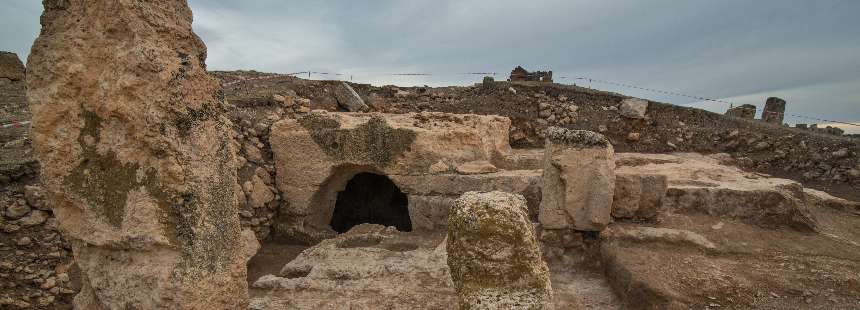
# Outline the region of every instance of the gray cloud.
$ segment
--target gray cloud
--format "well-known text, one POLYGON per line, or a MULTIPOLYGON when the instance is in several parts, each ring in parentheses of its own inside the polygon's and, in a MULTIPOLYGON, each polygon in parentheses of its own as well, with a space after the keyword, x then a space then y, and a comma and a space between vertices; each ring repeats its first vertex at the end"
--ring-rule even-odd
MULTIPOLYGON (((553 69, 558 77, 585 76, 649 87, 760 105, 768 95, 787 98, 789 113, 860 122, 860 23, 860 2, 789 0, 753 1, 662 0, 644 1, 627 0, 605 1, 564 0, 528 1, 499 0, 493 1, 436 0, 394 1, 301 1, 259 0, 253 1, 189 0, 195 15, 195 29, 208 44, 210 69, 250 69, 284 73, 311 70, 351 74, 356 82, 407 85, 465 85, 479 80, 481 76, 457 75, 462 72, 481 71, 499 72, 498 79, 518 63, 530 69, 553 69), (429 77, 394 77, 387 73, 422 72, 437 74, 429 77)), ((25 53, 38 31, 39 5, 30 0, 16 0, 0 14, 1 49, 25 53)), ((723 105, 594 83, 593 87, 666 102, 691 105, 721 112, 728 108, 723 105)), ((813 122, 789 117, 790 122, 813 122)))

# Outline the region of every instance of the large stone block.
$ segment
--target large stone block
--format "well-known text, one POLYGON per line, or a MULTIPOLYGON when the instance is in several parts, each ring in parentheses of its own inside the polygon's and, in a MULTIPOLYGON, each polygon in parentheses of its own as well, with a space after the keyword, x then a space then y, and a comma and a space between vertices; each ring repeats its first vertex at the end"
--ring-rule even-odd
POLYGON ((551 126, 547 131, 547 137, 541 190, 542 194, 539 215, 540 223, 547 229, 571 229, 589 231, 601 231, 611 220, 611 210, 615 188, 615 165, 613 148, 606 138, 597 133, 587 131, 571 130, 551 126))
POLYGON ((448 264, 460 302, 460 309, 549 309, 552 298, 552 293, 547 266, 542 259, 533 226, 528 217, 523 196, 500 192, 481 193, 477 192, 468 192, 455 201, 449 218, 447 247, 448 253, 448 264))
POLYGON ((237 212, 235 152, 231 145, 231 123, 225 116, 220 84, 205 71, 206 48, 192 30, 192 14, 185 1, 45 1, 41 32, 28 59, 28 97, 33 114, 31 138, 41 165, 42 181, 64 236, 72 242, 74 255, 82 274, 82 292, 74 299, 78 309, 235 309, 248 307, 246 263, 257 247, 253 234, 242 233, 237 212))

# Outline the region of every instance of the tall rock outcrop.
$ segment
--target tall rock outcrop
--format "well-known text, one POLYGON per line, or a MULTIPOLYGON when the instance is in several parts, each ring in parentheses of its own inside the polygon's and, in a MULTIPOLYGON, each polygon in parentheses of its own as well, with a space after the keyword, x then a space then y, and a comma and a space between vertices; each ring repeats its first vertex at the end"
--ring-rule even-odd
POLYGON ((529 219, 523 196, 515 194, 495 191, 486 193, 476 192, 467 192, 454 202, 450 211, 447 242, 448 264, 460 303, 460 309, 550 309, 552 299, 552 292, 547 265, 542 258, 532 223, 529 219))
POLYGON ((32 142, 42 165, 42 177, 64 236, 72 241, 75 260, 82 270, 82 292, 74 299, 78 309, 235 309, 247 307, 246 263, 257 245, 252 235, 242 232, 237 212, 235 154, 229 135, 231 124, 224 116, 223 96, 218 82, 205 72, 206 49, 202 41, 192 32, 192 14, 186 1, 45 0, 41 34, 34 43, 28 62, 28 97, 33 114, 32 142))

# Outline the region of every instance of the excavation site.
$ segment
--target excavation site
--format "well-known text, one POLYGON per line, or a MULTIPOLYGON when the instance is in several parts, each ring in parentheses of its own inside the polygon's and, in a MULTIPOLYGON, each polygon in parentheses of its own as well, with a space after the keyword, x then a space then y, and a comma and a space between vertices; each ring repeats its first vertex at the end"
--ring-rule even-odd
MULTIPOLYGON (((506 63, 505 72, 456 73, 470 82, 445 86, 360 81, 346 74, 269 73, 264 65, 233 70, 207 67, 207 59, 249 58, 236 49, 228 58, 212 45, 237 36, 215 37, 210 22, 215 15, 230 23, 228 11, 209 10, 203 3, 180 1, 43 0, 27 54, 0 52, 0 279, 0 309, 629 309, 860 309, 860 141, 848 114, 820 108, 822 115, 846 122, 796 123, 806 112, 793 92, 757 94, 748 105, 737 99, 703 99, 711 104, 727 103, 717 111, 641 98, 642 86, 634 94, 598 88, 599 79, 572 79, 541 67, 506 63)), ((391 77, 417 80, 428 77, 415 73, 391 77)), ((529 49, 535 60, 552 53, 529 49)), ((308 47, 289 40, 296 52, 308 47)), ((437 27, 451 27, 439 16, 437 27)))

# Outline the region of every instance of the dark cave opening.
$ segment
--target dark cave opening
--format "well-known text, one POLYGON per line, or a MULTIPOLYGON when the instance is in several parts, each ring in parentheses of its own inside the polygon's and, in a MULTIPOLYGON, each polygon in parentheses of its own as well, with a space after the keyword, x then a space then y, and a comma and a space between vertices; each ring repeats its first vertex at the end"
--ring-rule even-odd
POLYGON ((330 225, 337 233, 344 233, 354 226, 365 223, 377 224, 396 227, 400 231, 407 232, 413 230, 408 209, 408 198, 389 178, 383 175, 368 173, 358 173, 350 180, 343 191, 337 193, 336 203, 330 225))

